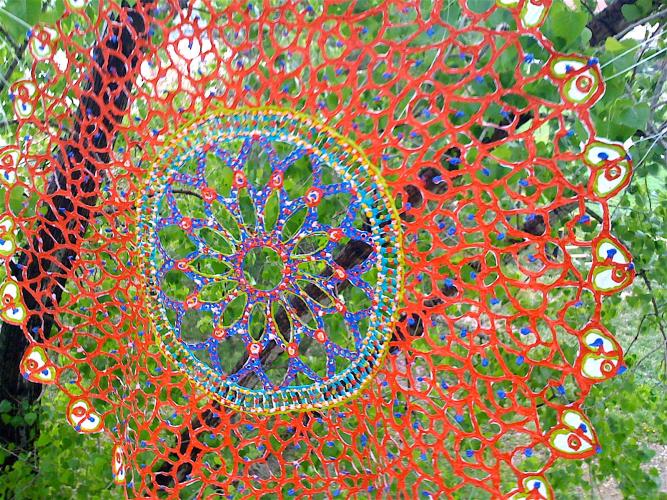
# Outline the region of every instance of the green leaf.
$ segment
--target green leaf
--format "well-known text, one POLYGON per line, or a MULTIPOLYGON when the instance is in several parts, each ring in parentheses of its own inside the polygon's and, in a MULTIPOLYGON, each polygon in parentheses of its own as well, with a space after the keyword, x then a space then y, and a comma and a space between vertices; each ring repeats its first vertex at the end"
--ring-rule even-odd
POLYGON ((53 24, 60 19, 65 9, 64 0, 55 0, 53 7, 47 9, 42 15, 40 19, 43 22, 49 24, 53 24))
POLYGON ((638 7, 633 4, 626 4, 621 7, 622 15, 629 21, 634 21, 638 19, 642 16, 642 12, 638 7))
POLYGON ((624 51, 630 48, 625 44, 620 42, 612 37, 608 37, 605 42, 605 48, 607 52, 615 53, 619 53, 624 51))
MULTIPOLYGON (((583 32, 589 17, 583 10, 572 10, 563 3, 554 3, 549 13, 545 26, 545 31, 549 37, 559 39, 558 49, 563 49, 579 39, 583 32)), ((587 35, 590 40, 590 32, 587 35)))
POLYGON ((626 4, 621 7, 621 11, 624 17, 630 22, 638 20, 642 18, 651 13, 653 8, 653 4, 652 0, 639 0, 632 4, 626 4))
POLYGON ((52 442, 52 438, 50 434, 48 432, 42 431, 39 437, 36 442, 36 447, 43 447, 51 443, 52 442))
POLYGON ((22 43, 26 37, 27 32, 36 24, 39 22, 42 13, 41 0, 7 0, 4 7, 0 11, 0 22, 16 43, 22 43))
POLYGON ((630 101, 627 105, 623 107, 617 115, 618 117, 617 122, 635 130, 645 130, 650 114, 649 104, 644 102, 636 104, 630 101))
POLYGON ((2 400, 0 403, 0 414, 4 413, 8 413, 11 410, 12 406, 11 402, 8 400, 2 400))

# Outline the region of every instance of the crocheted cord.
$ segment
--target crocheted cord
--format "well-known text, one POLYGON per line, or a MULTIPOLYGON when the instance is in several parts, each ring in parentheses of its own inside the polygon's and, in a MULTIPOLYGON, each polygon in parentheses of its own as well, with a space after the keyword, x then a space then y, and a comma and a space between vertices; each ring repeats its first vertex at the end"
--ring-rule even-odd
POLYGON ((596 137, 588 110, 604 92, 598 61, 557 52, 539 29, 549 10, 549 1, 296 1, 249 3, 223 1, 115 3, 66 0, 62 18, 53 26, 37 26, 30 35, 31 77, 11 85, 11 96, 19 124, 15 144, 0 149, 6 211, 0 220, 2 253, 9 277, 2 287, 2 321, 20 326, 30 342, 21 369, 32 382, 55 384, 70 397, 67 419, 78 433, 106 432, 114 441, 111 473, 129 497, 243 497, 422 496, 552 498, 546 472, 557 458, 586 458, 602 449, 581 405, 592 385, 624 371, 621 348, 599 320, 603 296, 625 288, 634 276, 630 255, 610 233, 608 200, 626 186, 631 176, 630 159, 621 145, 596 137))

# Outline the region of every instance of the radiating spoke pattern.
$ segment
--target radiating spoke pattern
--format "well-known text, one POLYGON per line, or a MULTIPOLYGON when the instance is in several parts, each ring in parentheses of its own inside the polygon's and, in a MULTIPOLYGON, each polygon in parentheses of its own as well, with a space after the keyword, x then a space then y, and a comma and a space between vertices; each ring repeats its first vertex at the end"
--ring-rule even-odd
POLYGON ((275 110, 249 110, 211 115, 179 132, 150 180, 142 222, 141 238, 152 281, 155 320, 161 344, 179 366, 205 388, 236 408, 261 413, 330 406, 352 396, 371 377, 386 351, 398 302, 401 273, 400 225, 392 203, 367 160, 354 145, 307 118, 275 110), (350 259, 362 249, 363 258, 350 259))

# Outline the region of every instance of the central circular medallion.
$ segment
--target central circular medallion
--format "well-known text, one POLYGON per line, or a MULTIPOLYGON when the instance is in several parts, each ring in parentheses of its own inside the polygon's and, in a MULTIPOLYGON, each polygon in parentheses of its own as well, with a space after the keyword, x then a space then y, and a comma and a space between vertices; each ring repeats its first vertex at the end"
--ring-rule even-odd
POLYGON ((354 396, 374 376, 388 348, 401 295, 402 271, 400 220, 378 174, 357 147, 332 130, 304 116, 275 109, 220 111, 184 127, 164 148, 164 156, 156 161, 143 193, 139 235, 157 340, 163 351, 191 380, 227 405, 243 411, 265 414, 330 407, 354 396))
POLYGON ((275 289, 283 280, 284 263, 277 251, 270 247, 263 246, 253 248, 247 252, 243 260, 243 273, 249 285, 260 290, 266 291, 275 289))

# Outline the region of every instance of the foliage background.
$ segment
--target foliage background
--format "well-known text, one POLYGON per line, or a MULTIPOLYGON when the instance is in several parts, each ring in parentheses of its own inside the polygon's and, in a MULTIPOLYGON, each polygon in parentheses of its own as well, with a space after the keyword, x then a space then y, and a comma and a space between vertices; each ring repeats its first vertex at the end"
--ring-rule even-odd
MULTIPOLYGON (((558 498, 607 498, 613 493, 628 498, 667 498, 667 472, 667 321, 664 314, 667 301, 667 162, 667 68, 665 26, 667 7, 664 2, 651 0, 619 0, 606 6, 590 0, 574 3, 555 0, 543 30, 560 51, 586 54, 599 59, 608 90, 592 111, 600 136, 624 142, 633 156, 635 171, 630 188, 611 202, 613 233, 630 248, 638 271, 634 286, 606 300, 602 320, 617 336, 626 353, 628 372, 594 388, 587 402, 587 412, 602 441, 603 453, 587 461, 560 461, 549 476, 558 498), (658 452, 662 460, 652 460, 658 452)), ((34 449, 20 449, 0 441, 0 498, 113 498, 122 496, 121 490, 113 486, 109 462, 111 444, 104 437, 79 435, 64 420, 66 400, 54 390, 47 387, 36 406, 0 398, 0 419, 5 426, 38 425, 39 432, 34 449)), ((8 86, 25 73, 27 34, 34 23, 51 21, 60 15, 63 0, 0 0, 0 146, 13 141, 14 129, 8 86)))

